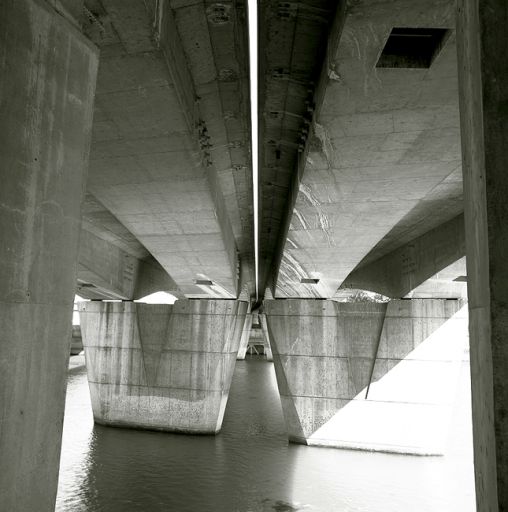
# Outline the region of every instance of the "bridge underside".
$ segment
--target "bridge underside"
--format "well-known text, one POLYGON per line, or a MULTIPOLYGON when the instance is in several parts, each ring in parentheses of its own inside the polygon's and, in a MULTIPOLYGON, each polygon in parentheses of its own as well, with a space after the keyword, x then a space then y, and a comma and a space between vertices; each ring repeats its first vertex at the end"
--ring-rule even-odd
POLYGON ((73 296, 124 301, 113 307, 101 302, 84 305, 85 343, 97 422, 190 432, 217 432, 220 428, 234 362, 249 333, 254 316, 272 350, 290 439, 311 444, 323 427, 366 387, 387 373, 423 341, 420 326, 447 323, 467 295, 469 300, 477 510, 508 509, 508 474, 506 360, 508 266, 505 257, 508 235, 506 159, 508 76, 508 35, 502 22, 508 19, 508 8, 502 0, 437 0, 259 2, 259 91, 250 91, 248 0, 12 0, 0 2, 0 234, 0 500, 8 510, 52 511, 56 492, 73 296), (259 195, 253 198, 252 115, 259 121, 259 195), (139 306, 131 302, 157 291, 166 291, 180 300, 173 306, 139 306), (251 113, 251 93, 258 94, 259 111, 251 113))

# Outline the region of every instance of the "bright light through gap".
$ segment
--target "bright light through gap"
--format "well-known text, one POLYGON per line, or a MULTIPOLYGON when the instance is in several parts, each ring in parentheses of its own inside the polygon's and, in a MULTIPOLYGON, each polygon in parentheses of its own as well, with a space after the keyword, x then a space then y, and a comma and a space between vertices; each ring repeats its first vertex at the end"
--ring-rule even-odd
POLYGON ((248 0, 249 32, 250 83, 251 123, 252 172, 253 187, 254 236, 255 280, 256 300, 258 300, 259 294, 259 258, 258 235, 258 33, 257 0, 248 0))

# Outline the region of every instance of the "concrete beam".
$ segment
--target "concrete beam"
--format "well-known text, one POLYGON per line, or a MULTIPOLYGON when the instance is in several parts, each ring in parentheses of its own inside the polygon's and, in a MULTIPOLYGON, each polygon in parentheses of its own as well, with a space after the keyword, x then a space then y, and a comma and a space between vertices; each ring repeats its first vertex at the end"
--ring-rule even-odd
POLYGON ((460 166, 460 146, 455 49, 453 37, 448 37, 429 69, 377 68, 377 61, 393 26, 428 26, 452 29, 455 21, 448 0, 426 0, 423 11, 409 0, 395 0, 391 9, 374 1, 361 2, 347 8, 343 21, 337 23, 340 37, 329 43, 329 54, 324 63, 324 70, 312 103, 315 107, 304 150, 299 157, 287 210, 286 229, 280 232, 281 249, 277 255, 281 263, 272 265, 276 269, 274 297, 333 297, 337 289, 351 272, 374 247, 404 219, 411 219, 410 229, 419 224, 426 231, 460 213, 460 183, 454 178, 460 166), (410 213, 437 198, 445 198, 455 204, 452 213, 437 209, 428 215, 413 217, 410 213))
MULTIPOLYGON (((214 129, 224 122, 219 98, 213 97, 210 105, 197 87, 205 69, 207 82, 211 75, 216 84, 218 73, 213 60, 201 61, 201 42, 211 45, 206 30, 206 11, 189 5, 191 12, 185 26, 188 37, 200 38, 196 44, 183 45, 179 22, 169 1, 159 2, 160 9, 155 15, 155 35, 153 31, 154 20, 143 2, 109 0, 104 2, 100 15, 107 35, 95 34, 93 25, 89 27, 90 35, 100 45, 110 38, 119 44, 107 44, 101 55, 88 189, 155 257, 187 297, 237 297, 239 290, 239 264, 238 249, 225 204, 222 182, 218 173, 219 156, 232 150, 228 141, 215 134, 214 129), (192 25, 192 21, 201 27, 198 31, 192 25), (199 65, 191 65, 196 57, 199 65)), ((235 25, 232 18, 227 31, 233 34, 235 25)))
POLYGON ((0 1, 0 239, 0 411, 0 508, 11 511, 53 512, 56 498, 67 375, 82 203, 86 180, 98 59, 97 48, 46 1, 38 0, 0 1))
POLYGON ((152 257, 139 259, 123 250, 112 243, 82 228, 80 240, 77 279, 78 283, 77 292, 80 296, 91 299, 104 298, 124 299, 129 300, 138 299, 157 291, 165 291, 179 297, 183 296, 176 284, 158 262, 152 257))
POLYGON ((379 293, 391 298, 402 298, 437 273, 463 257, 465 252, 464 216, 460 215, 371 263, 358 267, 349 275, 340 288, 364 289, 379 293))

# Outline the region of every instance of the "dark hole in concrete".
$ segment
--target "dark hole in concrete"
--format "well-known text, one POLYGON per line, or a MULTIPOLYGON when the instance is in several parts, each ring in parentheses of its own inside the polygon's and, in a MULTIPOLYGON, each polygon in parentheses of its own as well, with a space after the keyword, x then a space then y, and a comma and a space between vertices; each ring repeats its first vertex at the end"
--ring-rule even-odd
POLYGON ((202 279, 197 279, 196 281, 195 279, 195 284, 198 285, 212 286, 213 284, 214 283, 210 280, 202 279))
POLYGON ((443 46, 450 32, 448 29, 438 28, 393 28, 377 63, 377 67, 392 68, 429 68, 431 64, 443 46))
POLYGON ((453 280, 456 282, 467 282, 467 276, 459 276, 453 280))
POLYGON ((301 278, 301 283, 304 284, 317 284, 319 281, 319 279, 313 278, 301 278))

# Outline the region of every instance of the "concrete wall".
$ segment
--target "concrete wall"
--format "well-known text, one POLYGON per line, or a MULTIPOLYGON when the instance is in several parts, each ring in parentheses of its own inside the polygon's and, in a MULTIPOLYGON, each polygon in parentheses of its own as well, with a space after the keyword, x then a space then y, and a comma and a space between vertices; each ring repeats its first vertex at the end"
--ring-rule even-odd
POLYGON ((0 333, 0 509, 12 512, 52 512, 56 496, 75 282, 81 207, 85 184, 98 57, 94 47, 47 3, 39 0, 15 0, 0 3, 0 333))
POLYGON ((117 303, 90 302, 80 304, 80 315, 90 390, 95 422, 108 425, 192 433, 217 433, 220 429, 227 400, 247 307, 245 302, 225 300, 179 300, 173 305, 138 304, 129 302, 117 303))
MULTIPOLYGON (((398 300, 387 303, 337 303, 332 301, 295 299, 291 300, 265 301, 266 325, 270 340, 281 399, 290 441, 306 444, 362 448, 374 450, 420 453, 413 444, 404 446, 405 440, 401 439, 399 445, 383 441, 367 444, 365 438, 345 439, 339 421, 337 429, 326 427, 341 410, 353 400, 366 400, 371 383, 380 379, 458 311, 461 302, 454 300, 398 300)), ((361 411, 365 413, 364 421, 369 421, 369 409, 361 411)), ((390 414, 390 407, 386 407, 386 414, 390 414)))

